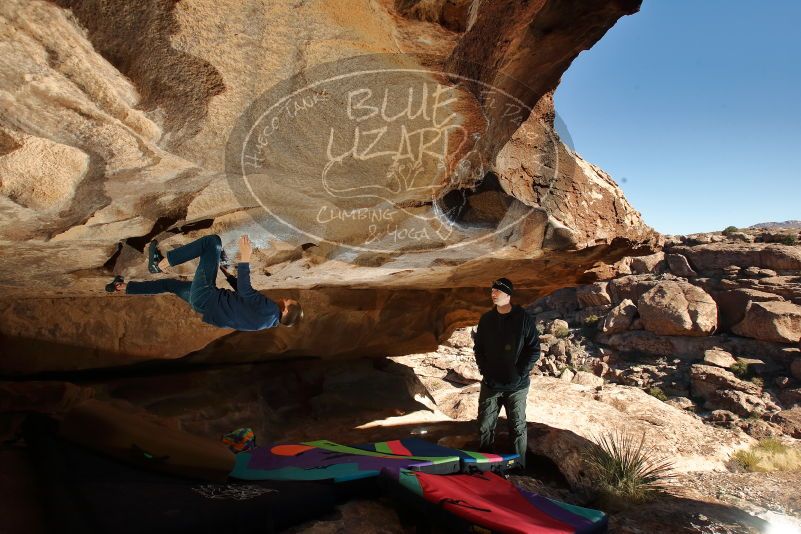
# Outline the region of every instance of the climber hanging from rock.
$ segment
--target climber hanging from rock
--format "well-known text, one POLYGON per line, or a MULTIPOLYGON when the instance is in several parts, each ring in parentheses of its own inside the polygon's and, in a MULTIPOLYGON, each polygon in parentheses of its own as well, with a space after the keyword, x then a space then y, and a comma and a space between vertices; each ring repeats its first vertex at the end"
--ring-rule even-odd
POLYGON ((153 273, 162 273, 175 266, 197 258, 201 259, 191 282, 172 278, 144 281, 125 282, 123 277, 118 275, 106 287, 107 293, 122 292, 133 295, 151 295, 163 293, 173 293, 190 304, 193 310, 201 314, 204 322, 215 326, 245 331, 254 331, 281 325, 292 326, 303 317, 303 310, 296 300, 284 298, 276 302, 262 295, 251 286, 249 264, 253 249, 248 235, 242 235, 238 241, 240 258, 236 278, 224 267, 220 267, 221 259, 227 264, 227 260, 219 235, 209 235, 162 254, 155 240, 150 243, 148 249, 148 270, 153 273), (222 270, 234 291, 215 287, 218 267, 222 270))

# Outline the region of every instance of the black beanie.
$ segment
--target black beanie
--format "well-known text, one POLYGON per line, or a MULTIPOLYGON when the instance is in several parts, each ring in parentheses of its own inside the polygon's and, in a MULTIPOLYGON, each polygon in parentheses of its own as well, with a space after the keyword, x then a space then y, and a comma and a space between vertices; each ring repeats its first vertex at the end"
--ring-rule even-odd
POLYGON ((511 281, 506 278, 499 278, 493 282, 492 287, 493 289, 497 289, 511 296, 513 293, 513 285, 511 281))

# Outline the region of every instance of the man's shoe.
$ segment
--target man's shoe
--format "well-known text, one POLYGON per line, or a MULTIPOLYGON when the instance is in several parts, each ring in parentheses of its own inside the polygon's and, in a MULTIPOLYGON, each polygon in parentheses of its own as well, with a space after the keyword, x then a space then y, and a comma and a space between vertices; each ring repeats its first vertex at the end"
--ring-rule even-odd
POLYGON ((164 272, 158 267, 159 262, 165 258, 161 253, 158 248, 158 243, 155 239, 149 244, 148 251, 148 270, 152 273, 160 273, 164 272))

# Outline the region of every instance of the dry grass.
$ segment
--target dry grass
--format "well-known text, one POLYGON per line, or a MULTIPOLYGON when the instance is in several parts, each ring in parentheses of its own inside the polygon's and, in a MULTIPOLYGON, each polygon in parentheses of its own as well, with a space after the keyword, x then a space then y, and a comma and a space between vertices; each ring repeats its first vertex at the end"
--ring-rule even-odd
POLYGON ((742 468, 750 472, 792 471, 801 470, 801 448, 788 445, 774 438, 766 438, 750 449, 737 451, 731 459, 742 468))

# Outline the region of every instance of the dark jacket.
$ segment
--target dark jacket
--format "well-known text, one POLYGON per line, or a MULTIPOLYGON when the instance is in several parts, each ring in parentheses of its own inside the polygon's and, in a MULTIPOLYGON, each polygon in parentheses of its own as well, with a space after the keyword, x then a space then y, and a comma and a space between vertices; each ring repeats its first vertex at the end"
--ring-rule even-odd
POLYGON ((237 279, 233 286, 235 291, 218 288, 214 288, 205 307, 203 317, 204 321, 215 326, 243 331, 253 331, 278 326, 280 318, 280 310, 277 303, 259 293, 251 285, 249 263, 239 263, 237 270, 237 279))
POLYGON ((493 389, 505 391, 515 391, 528 387, 530 383, 529 374, 534 364, 539 357, 539 339, 532 317, 520 306, 514 305, 508 314, 500 314, 495 307, 481 316, 474 338, 474 352, 477 364, 483 377, 482 383, 493 389))

